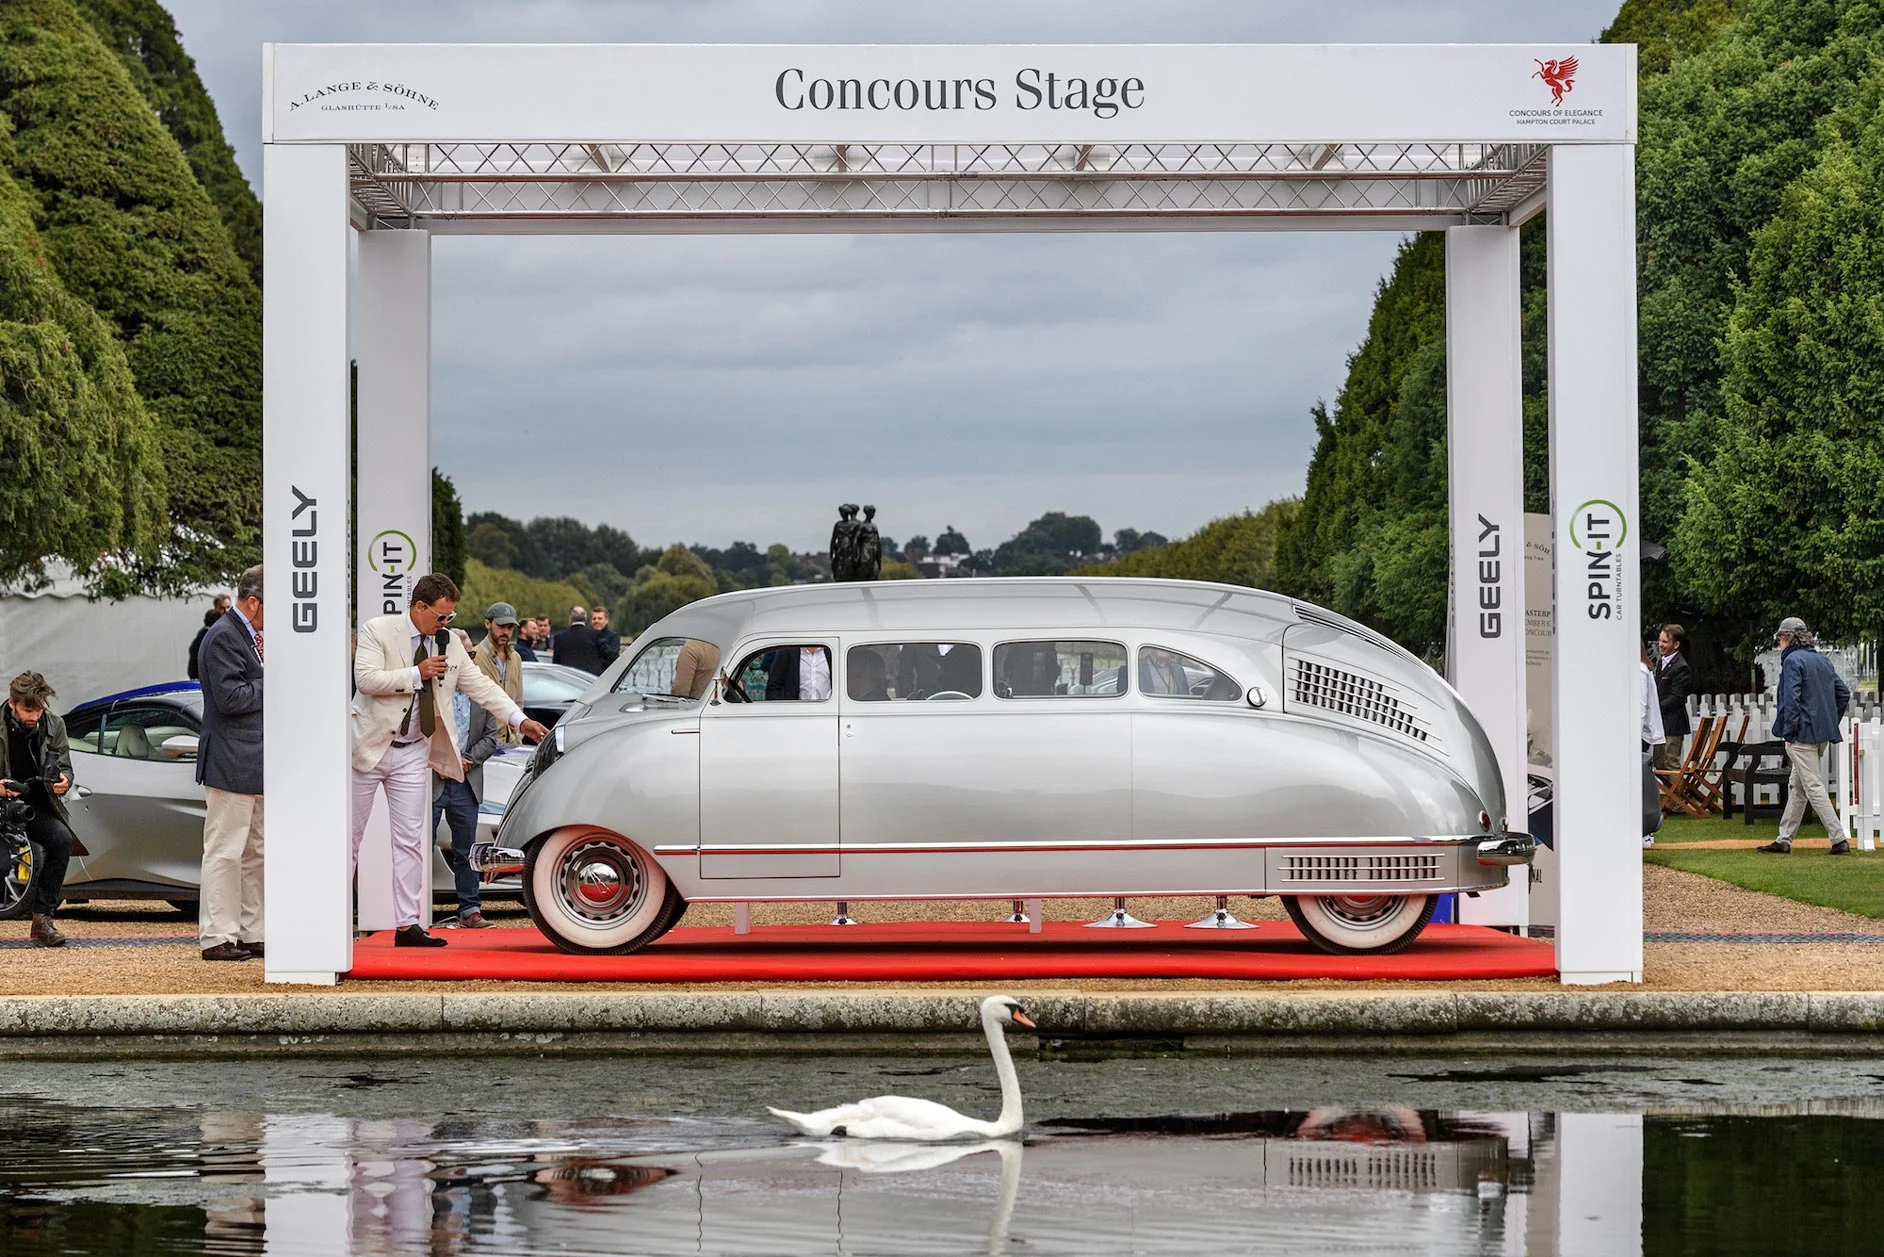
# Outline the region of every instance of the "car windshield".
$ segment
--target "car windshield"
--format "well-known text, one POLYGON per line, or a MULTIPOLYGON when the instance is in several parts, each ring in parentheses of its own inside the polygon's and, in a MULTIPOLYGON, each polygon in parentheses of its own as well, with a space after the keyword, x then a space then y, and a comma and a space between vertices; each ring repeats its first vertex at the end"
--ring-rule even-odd
POLYGON ((653 640, 640 650, 615 684, 614 692, 670 696, 688 701, 697 700, 705 694, 719 665, 721 652, 717 646, 701 639, 673 636, 653 640))

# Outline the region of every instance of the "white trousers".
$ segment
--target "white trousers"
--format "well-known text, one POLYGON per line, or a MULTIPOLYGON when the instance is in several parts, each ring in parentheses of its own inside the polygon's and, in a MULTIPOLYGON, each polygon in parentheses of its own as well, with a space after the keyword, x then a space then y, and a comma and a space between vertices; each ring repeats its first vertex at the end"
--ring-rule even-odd
POLYGON ((1778 837, 1790 842, 1802 824, 1808 803, 1817 814, 1833 842, 1841 840, 1844 834, 1820 772, 1821 760, 1827 744, 1787 742, 1785 748, 1791 767, 1788 798, 1780 823, 1778 837))
POLYGON ((206 812, 199 895, 199 936, 204 950, 227 942, 264 942, 263 890, 264 796, 236 793, 205 787, 206 812))
POLYGON ((422 741, 405 747, 389 746, 373 770, 352 769, 352 870, 357 873, 359 852, 376 790, 384 786, 391 834, 395 923, 401 927, 420 924, 420 895, 429 893, 430 847, 427 838, 432 789, 427 744, 422 741))

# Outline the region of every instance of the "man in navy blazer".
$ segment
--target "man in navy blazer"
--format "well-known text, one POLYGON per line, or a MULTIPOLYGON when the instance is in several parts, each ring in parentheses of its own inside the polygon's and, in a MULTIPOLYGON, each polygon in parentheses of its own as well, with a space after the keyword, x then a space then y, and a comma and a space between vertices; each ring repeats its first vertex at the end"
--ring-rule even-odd
POLYGON ((199 904, 199 936, 204 961, 240 961, 263 955, 263 569, 259 564, 242 573, 233 607, 207 631, 198 655, 204 712, 197 762, 197 780, 205 786, 206 812, 199 904))

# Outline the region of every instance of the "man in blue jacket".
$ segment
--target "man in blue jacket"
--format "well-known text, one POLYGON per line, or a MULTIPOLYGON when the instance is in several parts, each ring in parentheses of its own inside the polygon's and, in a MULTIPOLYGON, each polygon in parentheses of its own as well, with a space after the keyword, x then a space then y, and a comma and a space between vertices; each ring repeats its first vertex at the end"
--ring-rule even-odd
POLYGON ((199 934, 204 961, 243 961, 264 955, 263 876, 264 820, 263 739, 263 569, 259 564, 242 573, 233 607, 205 634, 199 657, 204 711, 195 778, 205 786, 206 813, 199 897, 199 934))
POLYGON ((1808 800, 1832 838, 1831 855, 1847 855, 1851 851, 1820 775, 1820 763, 1827 745, 1843 741, 1838 726, 1850 700, 1850 691, 1828 660, 1813 648, 1815 639, 1803 621, 1793 616, 1781 621, 1776 636, 1782 652, 1778 690, 1778 713, 1771 732, 1783 740, 1791 767, 1788 800, 1781 819, 1778 838, 1756 850, 1789 855, 1808 800))

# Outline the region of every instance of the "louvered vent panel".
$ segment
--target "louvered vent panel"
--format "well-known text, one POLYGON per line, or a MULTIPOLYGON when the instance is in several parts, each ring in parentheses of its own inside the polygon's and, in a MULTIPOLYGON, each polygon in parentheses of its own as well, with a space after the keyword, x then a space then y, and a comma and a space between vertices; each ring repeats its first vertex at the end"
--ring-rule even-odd
POLYGON ((1427 742, 1429 734, 1411 710, 1382 683, 1367 676, 1323 663, 1297 658, 1294 662, 1293 702, 1321 708, 1380 725, 1415 740, 1427 742))
POLYGON ((1377 883, 1438 881, 1440 877, 1440 856, 1432 854, 1404 855, 1354 855, 1286 856, 1282 858, 1281 879, 1288 882, 1340 882, 1377 883))

